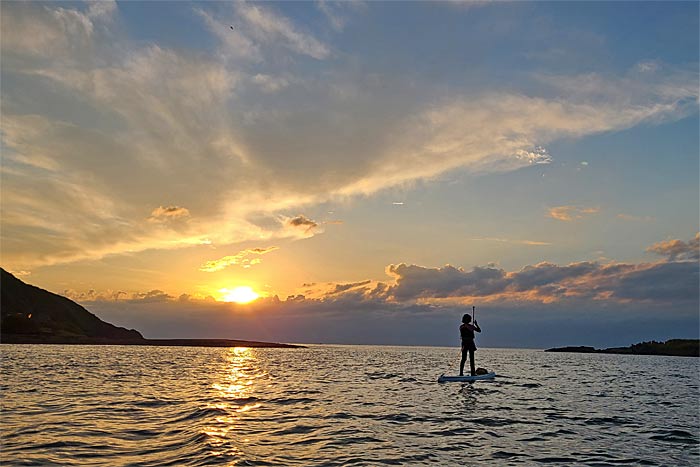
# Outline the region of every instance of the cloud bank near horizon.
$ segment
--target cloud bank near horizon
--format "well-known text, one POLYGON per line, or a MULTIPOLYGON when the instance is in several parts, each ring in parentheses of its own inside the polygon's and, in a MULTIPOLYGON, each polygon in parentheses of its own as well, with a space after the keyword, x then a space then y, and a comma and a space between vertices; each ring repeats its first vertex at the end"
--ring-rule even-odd
POLYGON ((385 270, 394 282, 365 281, 325 284, 304 284, 301 293, 281 299, 276 296, 263 298, 246 305, 217 302, 211 297, 197 297, 186 294, 171 294, 158 290, 128 294, 121 292, 63 292, 105 318, 124 326, 138 328, 151 337, 244 337, 252 339, 312 342, 440 344, 439 336, 454 325, 455 320, 476 305, 483 320, 497 327, 487 345, 545 346, 577 343, 621 344, 615 336, 651 336, 654 321, 669 337, 696 336, 700 319, 698 315, 700 274, 696 235, 692 241, 670 240, 654 244, 653 249, 683 243, 685 259, 667 257, 663 261, 637 264, 584 262, 561 265, 542 263, 526 266, 515 272, 489 265, 466 270, 450 266, 434 268, 405 264, 391 265, 385 270), (596 331, 583 343, 578 325, 596 331), (540 328, 559 329, 559 335, 542 335, 540 328), (518 337, 516 322, 529 331, 518 337), (363 326, 371 327, 371 333, 360 332, 363 326))
MULTIPOLYGON (((322 231, 303 213, 305 208, 330 200, 374 194, 384 189, 432 179, 456 168, 474 174, 501 172, 553 161, 546 146, 563 138, 574 138, 678 119, 697 112, 697 74, 661 64, 634 66, 623 76, 600 74, 523 76, 523 82, 537 83, 528 90, 488 88, 455 91, 449 100, 434 96, 429 83, 422 83, 424 99, 402 99, 415 93, 416 81, 376 70, 358 77, 351 69, 358 57, 334 44, 332 34, 321 37, 268 5, 237 3, 215 14, 202 4, 194 11, 214 46, 205 50, 187 50, 153 42, 134 41, 126 35, 116 2, 91 3, 79 9, 42 3, 2 3, 3 96, 2 107, 4 263, 17 270, 145 250, 309 237, 322 231), (297 65, 305 60, 314 60, 313 72, 297 65), (258 218, 289 220, 285 222, 255 222, 258 218)), ((493 274, 492 287, 503 282, 492 271, 461 273, 449 270, 423 271, 398 267, 403 285, 397 296, 412 296, 406 284, 416 284, 415 274, 468 282, 480 274, 493 274)), ((330 15, 336 34, 345 22, 330 15)), ((321 5, 323 14, 338 13, 336 6, 321 5)))

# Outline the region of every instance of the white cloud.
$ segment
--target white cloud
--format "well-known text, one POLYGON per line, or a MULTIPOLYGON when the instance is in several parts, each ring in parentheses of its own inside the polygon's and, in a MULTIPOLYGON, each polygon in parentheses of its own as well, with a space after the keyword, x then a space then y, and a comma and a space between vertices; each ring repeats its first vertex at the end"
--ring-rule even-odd
POLYGON ((320 60, 330 57, 330 48, 321 42, 310 34, 298 30, 287 18, 260 4, 238 3, 235 10, 245 21, 249 27, 250 34, 257 40, 267 44, 278 43, 294 52, 312 57, 320 60))
POLYGON ((231 28, 233 21, 226 22, 221 20, 217 20, 212 14, 200 8, 193 10, 203 18, 210 32, 216 36, 220 42, 219 55, 226 61, 245 60, 258 61, 262 60, 262 54, 259 46, 255 44, 251 38, 244 34, 238 24, 232 30, 231 28))
POLYGON ((646 73, 652 73, 657 71, 662 67, 658 62, 651 60, 641 61, 641 62, 637 63, 636 68, 639 72, 646 73))

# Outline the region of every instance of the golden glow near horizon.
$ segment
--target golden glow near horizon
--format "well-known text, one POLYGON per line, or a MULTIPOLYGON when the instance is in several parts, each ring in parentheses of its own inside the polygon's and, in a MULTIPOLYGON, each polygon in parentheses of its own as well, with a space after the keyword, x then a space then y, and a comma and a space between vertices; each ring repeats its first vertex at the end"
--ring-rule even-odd
POLYGON ((223 288, 219 290, 222 295, 219 301, 230 302, 234 302, 240 304, 244 304, 249 303, 255 300, 261 296, 248 286, 240 286, 232 289, 223 288))

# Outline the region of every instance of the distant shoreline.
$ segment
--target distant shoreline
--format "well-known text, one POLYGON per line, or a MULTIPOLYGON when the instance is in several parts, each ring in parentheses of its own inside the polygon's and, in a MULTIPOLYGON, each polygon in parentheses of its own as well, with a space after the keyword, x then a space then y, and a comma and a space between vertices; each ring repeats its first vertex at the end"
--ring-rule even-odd
POLYGON ((635 344, 628 347, 621 347, 602 349, 597 349, 587 346, 571 346, 546 349, 545 352, 595 353, 602 354, 619 354, 642 355, 680 356, 685 357, 700 357, 700 340, 696 339, 673 339, 665 342, 660 342, 652 341, 635 344))
POLYGON ((224 347, 274 348, 306 348, 301 345, 269 342, 228 339, 133 339, 129 340, 87 337, 76 337, 72 338, 52 336, 47 336, 15 335, 3 334, 0 338, 0 344, 43 344, 66 345, 118 345, 151 346, 224 347))

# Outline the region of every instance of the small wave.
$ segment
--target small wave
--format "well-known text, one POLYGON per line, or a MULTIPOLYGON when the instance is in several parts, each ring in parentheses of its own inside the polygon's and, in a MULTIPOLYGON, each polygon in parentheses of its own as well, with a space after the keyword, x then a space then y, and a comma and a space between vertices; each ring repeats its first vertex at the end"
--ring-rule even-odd
POLYGON ((345 412, 337 412, 332 414, 331 414, 324 417, 322 418, 331 419, 337 419, 344 420, 348 419, 355 418, 355 415, 345 412))
POLYGON ((585 423, 589 425, 626 425, 631 423, 629 420, 622 417, 612 416, 614 417, 596 417, 590 418, 585 420, 585 423))
POLYGON ((661 432, 658 434, 651 436, 650 439, 655 440, 669 442, 673 443, 688 444, 697 444, 699 441, 698 436, 682 430, 671 430, 669 431, 661 432))
POLYGON ((525 454, 519 453, 515 453, 504 451, 497 451, 491 454, 491 456, 496 459, 508 459, 520 457, 529 457, 525 454))
POLYGON ((303 404, 316 402, 316 400, 311 398, 279 398, 275 399, 271 399, 269 402, 273 404, 280 405, 286 405, 303 404))
POLYGON ((219 415, 225 414, 228 412, 225 409, 217 407, 206 407, 204 408, 199 408, 185 415, 175 419, 170 422, 173 423, 179 423, 185 421, 199 420, 208 416, 219 415))
POLYGON ((383 442, 383 440, 370 436, 363 436, 359 437, 352 437, 335 439, 325 444, 325 446, 347 446, 355 444, 374 443, 378 443, 383 442))
POLYGON ((237 405, 245 405, 258 402, 260 399, 256 397, 252 397, 238 398, 226 399, 227 401, 237 405))
POLYGON ((312 432, 318 430, 318 426, 302 425, 297 425, 290 428, 287 428, 272 432, 269 434, 277 436, 279 435, 298 434, 304 434, 312 432))
POLYGON ((372 372, 370 373, 366 373, 366 376, 371 380, 393 379, 398 377, 400 376, 392 373, 372 372))
POLYGON ((534 459, 536 462, 550 464, 565 464, 569 465, 577 463, 578 461, 577 459, 569 457, 546 457, 542 458, 534 459))
POLYGON ((399 413, 395 414, 382 415, 375 417, 378 420, 383 420, 391 422, 408 422, 412 421, 412 416, 405 413, 399 413))
POLYGON ((137 407, 160 407, 169 405, 174 402, 170 401, 159 399, 154 399, 150 400, 136 401, 132 404, 137 407))

